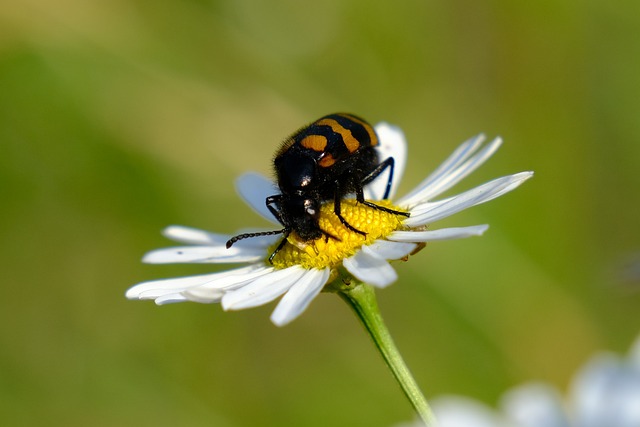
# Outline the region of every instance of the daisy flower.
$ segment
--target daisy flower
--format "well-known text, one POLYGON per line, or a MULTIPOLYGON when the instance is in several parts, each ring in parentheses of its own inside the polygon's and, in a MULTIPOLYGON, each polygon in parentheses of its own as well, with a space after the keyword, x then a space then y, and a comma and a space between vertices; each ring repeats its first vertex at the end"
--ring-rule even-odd
MULTIPOLYGON (((344 227, 333 212, 333 202, 322 204, 319 222, 320 228, 335 238, 321 238, 312 242, 300 242, 293 232, 271 263, 267 260, 282 236, 263 236, 242 240, 227 249, 226 242, 233 236, 213 233, 181 226, 170 226, 164 230, 164 236, 184 245, 152 251, 143 258, 144 263, 184 263, 245 264, 238 268, 203 275, 151 281, 135 285, 125 293, 128 299, 151 299, 160 304, 188 301, 204 303, 221 303, 224 310, 239 310, 266 304, 282 296, 271 317, 272 323, 281 326, 294 320, 326 286, 339 278, 347 282, 349 276, 380 289, 392 284, 398 277, 389 261, 406 259, 429 242, 481 235, 489 226, 483 225, 437 229, 431 229, 430 224, 471 207, 492 200, 514 189, 532 176, 532 172, 524 172, 499 178, 454 196, 437 199, 444 193, 484 163, 501 145, 500 137, 484 145, 484 136, 480 135, 465 142, 450 155, 436 170, 405 196, 393 199, 405 167, 407 151, 404 135, 399 128, 382 123, 374 127, 380 143, 377 147, 381 161, 392 156, 395 161, 394 178, 388 200, 380 200, 385 192, 388 177, 384 173, 365 187, 365 198, 393 210, 410 213, 408 217, 377 210, 350 199, 341 202, 342 216, 355 228, 364 232, 366 236, 344 227)), ((238 193, 256 212, 272 222, 278 223, 265 204, 265 198, 279 192, 275 183, 258 174, 250 173, 240 177, 237 182, 238 193)))
POLYGON ((580 370, 571 383, 568 397, 564 399, 554 387, 540 383, 526 384, 510 391, 501 399, 501 411, 497 412, 478 402, 463 397, 445 397, 434 400, 433 407, 441 427, 640 427, 640 338, 639 336, 628 357, 624 358, 612 353, 602 353, 595 356, 580 370))

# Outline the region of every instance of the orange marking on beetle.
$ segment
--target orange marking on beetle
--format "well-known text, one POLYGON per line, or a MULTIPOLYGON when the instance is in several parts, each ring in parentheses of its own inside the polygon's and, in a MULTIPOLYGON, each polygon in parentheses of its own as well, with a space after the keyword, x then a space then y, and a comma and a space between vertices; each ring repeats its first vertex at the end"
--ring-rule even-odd
POLYGON ((341 114, 346 117, 347 117, 351 120, 363 126, 369 135, 371 143, 371 146, 375 146, 379 144, 379 142, 376 134, 372 126, 366 122, 365 122, 357 117, 350 114, 341 114))
POLYGON ((360 146, 359 141, 353 137, 351 131, 346 129, 342 126, 334 119, 324 119, 317 122, 317 125, 326 125, 331 127, 333 131, 341 135, 344 143, 349 152, 352 153, 356 151, 360 146))
POLYGON ((318 162, 318 165, 322 167, 329 167, 335 164, 336 160, 330 153, 326 153, 324 157, 318 162))
POLYGON ((301 146, 312 150, 318 152, 323 152, 326 148, 328 142, 326 137, 322 135, 309 135, 305 137, 300 141, 301 146))

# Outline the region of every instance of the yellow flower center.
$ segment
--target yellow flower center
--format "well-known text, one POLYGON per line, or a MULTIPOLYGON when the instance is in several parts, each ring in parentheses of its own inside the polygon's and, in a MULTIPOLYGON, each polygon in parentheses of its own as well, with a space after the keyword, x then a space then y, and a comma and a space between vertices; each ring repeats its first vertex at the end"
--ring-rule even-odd
MULTIPOLYGON (((343 259, 353 255, 364 245, 368 245, 402 227, 403 216, 386 212, 358 203, 353 199, 341 200, 341 215, 352 227, 365 233, 365 236, 346 227, 334 213, 334 202, 328 202, 321 206, 319 220, 319 228, 332 237, 323 236, 318 239, 310 241, 304 241, 294 231, 289 235, 285 244, 273 259, 273 266, 280 269, 295 265, 299 265, 305 268, 314 268, 337 267, 343 259)), ((374 202, 380 206, 402 212, 403 210, 393 205, 387 200, 374 202)), ((270 254, 275 250, 277 244, 270 248, 270 254)))

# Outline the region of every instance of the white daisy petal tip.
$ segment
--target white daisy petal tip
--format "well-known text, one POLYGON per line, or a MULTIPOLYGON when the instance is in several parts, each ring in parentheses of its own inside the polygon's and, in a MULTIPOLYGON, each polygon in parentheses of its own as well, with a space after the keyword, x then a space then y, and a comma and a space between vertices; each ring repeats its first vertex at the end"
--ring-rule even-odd
POLYGON ((137 291, 136 286, 134 286, 130 288, 125 292, 125 298, 129 299, 130 300, 140 300, 138 290, 137 291))
POLYGON ((533 177, 534 173, 534 171, 524 171, 514 175, 515 176, 521 176, 523 181, 533 177))
POLYGON ((470 236, 482 236, 489 228, 490 227, 489 224, 484 224, 476 226, 475 225, 475 229, 471 232, 470 236))
POLYGON ((487 201, 491 200, 515 189, 525 182, 534 176, 534 171, 522 171, 524 172, 517 173, 510 176, 511 182, 505 189, 495 196, 486 200, 487 201))
POLYGON ((382 121, 374 125, 374 129, 376 133, 380 139, 399 139, 406 140, 404 134, 404 133, 400 127, 391 124, 387 122, 382 121))
POLYGON ((173 289, 170 287, 165 288, 162 285, 163 280, 152 281, 142 282, 129 288, 125 293, 125 298, 132 300, 154 300, 161 296, 175 293, 182 289, 173 289))
POLYGON ((445 240, 451 240, 471 237, 480 236, 489 228, 488 224, 465 227, 446 228, 436 230, 414 231, 397 231, 390 234, 387 239, 398 242, 429 242, 445 240))
POLYGON ((181 243, 197 245, 223 245, 231 236, 220 234, 211 233, 200 229, 178 225, 171 225, 162 230, 162 235, 167 238, 181 243))
POLYGON ((165 238, 171 239, 178 238, 186 236, 190 236, 190 228, 177 225, 169 225, 162 230, 161 233, 165 238))
POLYGON ((406 159, 407 149, 407 143, 404 132, 398 127, 384 122, 377 124, 374 128, 379 141, 377 148, 382 157, 393 157, 396 162, 399 160, 402 167, 406 159), (397 156, 399 159, 395 160, 397 156))
POLYGON ((457 147, 454 153, 460 151, 465 152, 472 153, 486 141, 487 137, 484 132, 481 132, 468 139, 461 144, 457 147))

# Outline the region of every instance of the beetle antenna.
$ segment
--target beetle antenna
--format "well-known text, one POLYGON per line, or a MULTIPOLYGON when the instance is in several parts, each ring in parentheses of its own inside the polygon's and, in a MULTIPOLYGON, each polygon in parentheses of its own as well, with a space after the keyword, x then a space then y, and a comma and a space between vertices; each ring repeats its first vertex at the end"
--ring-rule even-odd
POLYGON ((246 233, 235 236, 230 239, 226 242, 226 248, 229 249, 232 245, 238 241, 243 239, 256 237, 274 235, 286 233, 289 229, 285 228, 281 230, 270 231, 251 233, 246 233))

